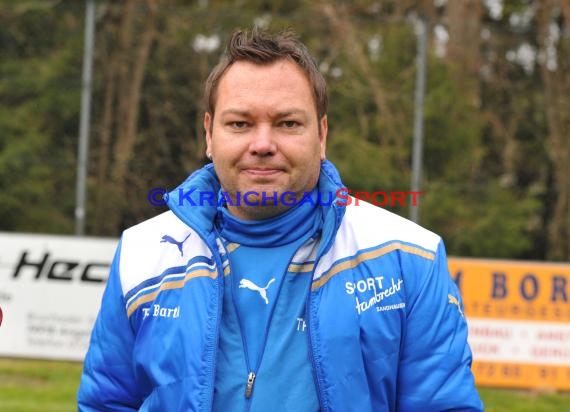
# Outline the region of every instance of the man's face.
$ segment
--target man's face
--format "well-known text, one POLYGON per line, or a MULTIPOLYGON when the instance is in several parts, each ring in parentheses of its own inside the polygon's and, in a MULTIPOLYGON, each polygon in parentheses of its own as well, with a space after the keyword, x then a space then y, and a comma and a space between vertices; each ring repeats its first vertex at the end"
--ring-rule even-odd
POLYGON ((214 116, 207 112, 204 119, 208 152, 212 154, 214 166, 224 191, 232 198, 234 206, 228 205, 230 212, 243 219, 264 219, 281 213, 288 208, 280 202, 273 204, 271 200, 273 193, 295 192, 299 196, 313 189, 318 180, 321 160, 325 160, 325 147, 327 132, 327 118, 318 119, 312 91, 307 76, 296 64, 287 60, 280 60, 268 65, 258 65, 247 62, 236 62, 228 69, 219 82, 214 116), (259 193, 260 197, 248 196, 249 203, 259 201, 261 206, 247 206, 243 201, 243 195, 252 191, 259 193), (234 205, 239 192, 241 206, 234 205), (261 193, 266 193, 265 202, 262 198, 261 193))

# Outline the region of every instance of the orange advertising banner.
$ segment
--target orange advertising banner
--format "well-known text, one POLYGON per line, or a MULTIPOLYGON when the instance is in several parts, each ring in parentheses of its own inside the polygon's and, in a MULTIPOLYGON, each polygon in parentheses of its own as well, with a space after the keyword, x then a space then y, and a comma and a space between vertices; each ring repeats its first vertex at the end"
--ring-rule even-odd
POLYGON ((449 258, 450 273, 461 291, 465 311, 469 326, 469 341, 473 354, 473 370, 477 384, 483 386, 535 389, 539 388, 570 391, 570 305, 569 301, 570 283, 570 264, 457 258, 449 258))

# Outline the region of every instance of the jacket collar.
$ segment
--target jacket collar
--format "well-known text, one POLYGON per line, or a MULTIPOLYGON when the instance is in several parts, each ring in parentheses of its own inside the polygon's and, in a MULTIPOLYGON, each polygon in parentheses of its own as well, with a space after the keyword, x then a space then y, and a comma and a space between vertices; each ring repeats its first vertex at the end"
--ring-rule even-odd
MULTIPOLYGON (((214 233, 214 222, 217 211, 217 195, 221 186, 212 164, 210 163, 194 172, 182 183, 168 194, 167 204, 171 211, 186 224, 194 229, 205 239, 211 239, 214 233)), ((332 243, 335 234, 345 213, 345 206, 333 200, 331 206, 319 206, 323 208, 322 247, 321 253, 325 253, 332 243)), ((336 200, 337 190, 344 187, 337 169, 330 161, 324 160, 321 164, 321 170, 318 183, 318 190, 322 193, 333 193, 336 200)))

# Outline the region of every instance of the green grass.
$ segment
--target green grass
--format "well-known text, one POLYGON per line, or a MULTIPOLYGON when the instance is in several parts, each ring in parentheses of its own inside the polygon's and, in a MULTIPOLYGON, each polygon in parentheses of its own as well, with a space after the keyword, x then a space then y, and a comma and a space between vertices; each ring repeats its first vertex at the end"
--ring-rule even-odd
POLYGON ((550 393, 552 394, 544 394, 527 391, 519 391, 500 389, 480 388, 479 393, 485 405, 485 412, 558 412, 563 412, 570 411, 570 394, 566 393, 562 394, 550 393))
POLYGON ((12 359, 0 359, 0 411, 13 412, 68 412, 77 411, 76 394, 82 367, 81 363, 12 359))
MULTIPOLYGON (((13 412, 71 412, 77 410, 76 401, 76 394, 82 367, 81 363, 30 360, 18 359, 0 359, 0 411, 13 412)), ((481 388, 480 393, 488 412, 539 412, 570 411, 570 394, 540 394, 528 392, 481 388)))

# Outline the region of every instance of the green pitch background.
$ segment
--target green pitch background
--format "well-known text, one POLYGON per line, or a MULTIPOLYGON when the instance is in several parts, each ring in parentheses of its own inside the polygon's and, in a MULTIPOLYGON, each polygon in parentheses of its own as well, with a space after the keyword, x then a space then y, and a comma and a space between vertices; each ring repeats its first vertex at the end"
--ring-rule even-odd
MULTIPOLYGON (((0 411, 9 412, 73 412, 78 411, 75 398, 82 367, 80 363, 13 359, 0 359, 0 411)), ((543 394, 515 391, 481 388, 480 392, 488 412, 537 412, 570 411, 570 394, 543 394)))

